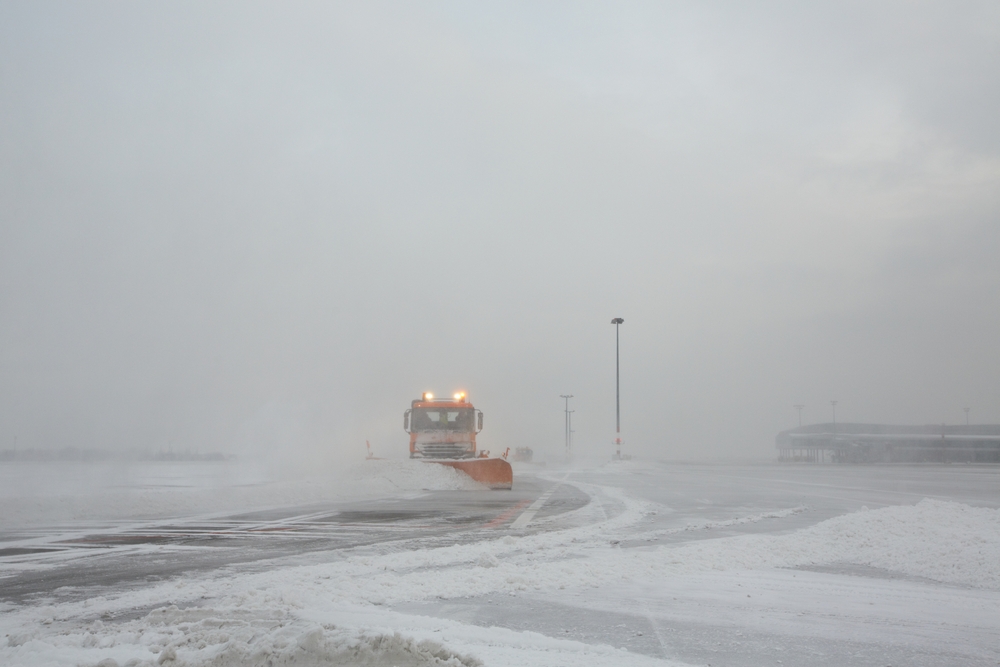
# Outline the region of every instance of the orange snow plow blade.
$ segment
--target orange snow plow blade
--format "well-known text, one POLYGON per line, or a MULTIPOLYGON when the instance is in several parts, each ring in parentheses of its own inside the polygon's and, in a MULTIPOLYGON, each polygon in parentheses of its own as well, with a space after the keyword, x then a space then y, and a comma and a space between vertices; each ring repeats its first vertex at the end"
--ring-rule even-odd
POLYGON ((500 490, 508 490, 512 489, 513 474, 511 465, 505 460, 498 458, 480 458, 476 459, 456 460, 433 460, 427 461, 455 468, 465 473, 476 481, 487 486, 491 489, 500 490))

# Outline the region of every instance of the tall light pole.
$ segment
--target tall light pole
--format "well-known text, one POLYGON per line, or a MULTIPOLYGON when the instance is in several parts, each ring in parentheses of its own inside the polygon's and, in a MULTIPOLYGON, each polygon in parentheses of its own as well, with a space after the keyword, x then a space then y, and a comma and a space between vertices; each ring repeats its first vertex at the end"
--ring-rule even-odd
POLYGON ((572 444, 572 438, 574 431, 572 428, 572 415, 576 410, 572 410, 568 412, 568 450, 571 450, 572 444))
POLYGON ((610 322, 616 326, 616 434, 620 436, 620 366, 619 343, 619 325, 624 322, 623 318, 617 317, 610 322))
POLYGON ((836 400, 831 400, 830 403, 832 407, 833 413, 833 431, 836 435, 836 406, 839 402, 836 400))
POLYGON ((569 454, 570 450, 570 412, 568 406, 568 400, 574 396, 572 395, 559 395, 565 399, 565 447, 567 455, 569 454))
POLYGON ((802 411, 805 405, 801 404, 797 404, 793 406, 798 412, 798 426, 801 427, 802 425, 802 411))
POLYGON ((967 428, 969 425, 969 416, 970 408, 965 406, 964 410, 966 418, 966 422, 967 428))

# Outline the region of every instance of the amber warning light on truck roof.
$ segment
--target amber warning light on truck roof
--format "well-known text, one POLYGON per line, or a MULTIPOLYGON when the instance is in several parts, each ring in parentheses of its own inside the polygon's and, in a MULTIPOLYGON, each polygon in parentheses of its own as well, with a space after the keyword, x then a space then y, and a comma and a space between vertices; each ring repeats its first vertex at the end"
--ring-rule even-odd
MULTIPOLYGON (((459 402, 465 402, 467 398, 466 392, 462 391, 454 393, 453 400, 459 402)), ((427 402, 435 400, 434 394, 430 392, 423 392, 421 401, 427 402)), ((442 401, 440 400, 446 401, 449 399, 438 399, 436 400, 442 401)))

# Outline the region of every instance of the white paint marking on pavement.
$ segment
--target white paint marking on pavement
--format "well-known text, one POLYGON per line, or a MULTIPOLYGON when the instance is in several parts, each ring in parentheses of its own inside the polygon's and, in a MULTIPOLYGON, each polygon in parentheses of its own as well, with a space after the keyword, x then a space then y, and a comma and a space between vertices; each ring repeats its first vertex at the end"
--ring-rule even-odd
POLYGON ((526 527, 549 498, 559 485, 557 485, 545 493, 527 508, 510 526, 511 529, 522 529, 526 527))

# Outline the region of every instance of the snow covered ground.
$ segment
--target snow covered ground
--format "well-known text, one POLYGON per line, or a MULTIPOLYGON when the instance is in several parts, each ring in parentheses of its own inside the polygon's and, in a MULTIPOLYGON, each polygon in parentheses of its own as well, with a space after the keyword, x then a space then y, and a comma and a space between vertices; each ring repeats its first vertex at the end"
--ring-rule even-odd
MULTIPOLYGON (((477 539, 440 547, 413 540, 277 559, 252 570, 236 566, 111 590, 84 599, 52 596, 0 608, 0 664, 7 665, 496 665, 640 665, 663 664, 770 665, 997 665, 1000 659, 1000 471, 995 468, 860 468, 783 466, 683 466, 635 461, 561 469, 518 469, 517 476, 540 476, 546 488, 572 484, 590 495, 591 503, 572 511, 482 531, 477 539)), ((381 462, 350 475, 371 494, 411 494, 418 488, 462 488, 463 482, 444 475, 426 483, 411 462, 381 462)), ((263 483, 259 495, 226 495, 236 502, 265 504, 286 498, 263 483)), ((197 499, 162 502, 146 513, 195 507, 197 499)), ((305 500, 336 497, 339 492, 311 490, 305 500)), ((100 500, 92 500, 88 516, 102 514, 100 500)))

